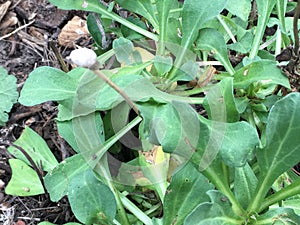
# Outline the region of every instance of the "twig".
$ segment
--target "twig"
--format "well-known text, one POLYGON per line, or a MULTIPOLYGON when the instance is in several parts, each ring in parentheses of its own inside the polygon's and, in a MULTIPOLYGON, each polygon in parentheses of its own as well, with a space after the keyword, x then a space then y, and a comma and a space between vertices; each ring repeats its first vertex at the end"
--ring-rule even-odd
POLYGON ((104 74, 99 70, 97 69, 92 69, 93 72, 102 79, 110 86, 119 93, 130 106, 137 114, 138 115, 139 115, 139 111, 135 104, 123 90, 121 90, 121 88, 114 83, 104 74))
POLYGON ((41 171, 37 166, 31 157, 23 148, 19 146, 14 144, 15 143, 9 143, 1 142, 0 144, 4 144, 3 145, 15 147, 17 149, 22 152, 22 153, 26 158, 29 162, 33 168, 37 173, 43 187, 46 192, 45 183, 44 185, 43 175, 41 171))
POLYGON ((294 15, 293 24, 293 28, 295 44, 294 47, 294 52, 296 56, 299 56, 299 36, 298 31, 299 33, 298 28, 298 21, 300 13, 300 0, 298 0, 296 10, 294 15))
POLYGON ((24 26, 20 26, 20 27, 16 29, 12 32, 1 37, 0 36, 0 41, 6 38, 7 38, 21 30, 34 23, 35 21, 36 20, 32 20, 32 21, 28 23, 23 25, 24 26))

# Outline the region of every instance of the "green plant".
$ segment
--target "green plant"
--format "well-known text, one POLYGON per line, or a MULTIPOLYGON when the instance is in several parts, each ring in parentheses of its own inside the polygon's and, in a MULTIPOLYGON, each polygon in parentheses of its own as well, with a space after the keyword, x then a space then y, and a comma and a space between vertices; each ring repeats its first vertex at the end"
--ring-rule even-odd
MULTIPOLYGON (((40 137, 28 128, 8 151, 35 168, 42 162, 42 169, 48 173, 37 186, 15 182, 6 188, 6 193, 19 195, 40 194, 43 189, 49 193, 52 201, 58 201, 66 194, 76 218, 84 224, 160 224, 300 224, 300 216, 298 208, 300 191, 299 178, 289 170, 300 161, 298 133, 299 133, 300 93, 291 93, 285 96, 285 90, 290 89, 289 80, 277 66, 274 55, 266 51, 259 50, 266 26, 273 21, 280 25, 268 48, 277 52, 286 46, 293 37, 293 26, 288 26, 288 19, 283 16, 290 5, 287 1, 255 0, 259 16, 256 26, 251 26, 249 16, 251 9, 251 0, 239 1, 240 10, 236 8, 236 0, 203 1, 187 0, 182 4, 174 0, 158 1, 114 1, 107 9, 96 0, 76 1, 69 2, 50 0, 61 9, 76 9, 100 13, 105 32, 113 32, 120 37, 113 40, 112 49, 98 56, 100 66, 115 55, 116 59, 113 69, 84 68, 78 67, 67 73, 50 67, 39 67, 31 73, 22 90, 19 103, 30 106, 47 101, 57 101, 59 110, 57 120, 59 133, 78 153, 62 162, 58 163, 40 137), (212 67, 199 68, 200 58, 206 65, 212 56, 226 69, 215 76, 212 67), (237 66, 232 66, 228 56, 228 49, 247 55, 237 66), (136 16, 128 21, 114 13, 115 2, 136 16), (123 156, 130 153, 130 162, 121 162, 113 159, 112 155, 123 156), (192 106, 199 104, 203 106, 207 115, 202 117, 192 106), (119 22, 122 26, 111 28, 111 20, 119 22), (156 33, 144 29, 144 20, 156 33), (153 47, 143 36, 155 42, 157 48, 153 47), (151 189, 156 195, 150 197, 146 194, 151 189), (192 81, 196 83, 192 88, 186 84, 192 81), (131 41, 123 35, 139 41, 131 41), (139 109, 132 112, 130 106, 139 109), (230 13, 220 14, 225 9, 230 13), (20 152, 28 153, 25 158, 20 152), (270 17, 271 12, 278 17, 270 17)), ((92 24, 95 18, 90 17, 90 30, 99 46, 101 35, 92 24)), ((22 173, 21 169, 15 165, 22 161, 10 160, 14 173, 22 173)), ((30 172, 31 179, 37 180, 37 176, 30 172)))
POLYGON ((16 103, 18 96, 17 88, 16 79, 14 76, 8 75, 7 71, 2 67, 0 67, 0 126, 4 126, 5 124, 8 120, 8 114, 6 113, 9 113, 14 103, 16 103))

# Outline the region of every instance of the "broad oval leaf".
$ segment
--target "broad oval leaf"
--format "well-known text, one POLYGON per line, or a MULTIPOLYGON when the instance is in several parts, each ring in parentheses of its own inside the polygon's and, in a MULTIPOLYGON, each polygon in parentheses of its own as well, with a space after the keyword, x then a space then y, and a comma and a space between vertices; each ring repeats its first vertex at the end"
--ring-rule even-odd
POLYGON ((35 170, 34 170, 21 160, 17 159, 9 159, 9 163, 12 170, 12 177, 7 186, 5 190, 5 193, 10 195, 19 196, 32 196, 44 193, 44 189, 38 176, 35 170))
POLYGON ((299 140, 300 136, 300 106, 300 93, 292 93, 276 102, 271 109, 268 118, 266 129, 266 146, 257 152, 257 158, 260 169, 259 181, 264 183, 266 191, 278 177, 280 175, 292 167, 300 161, 300 144, 299 140))
POLYGON ((107 186, 95 178, 95 176, 91 169, 83 172, 76 175, 70 182, 68 189, 68 198, 73 212, 77 219, 81 222, 85 224, 111 224, 116 214, 116 202, 113 194, 107 186))
POLYGON ((69 182, 73 177, 89 168, 89 166, 85 160, 84 160, 80 154, 77 154, 73 156, 68 158, 64 161, 63 161, 49 173, 44 177, 45 186, 47 190, 50 195, 51 201, 55 202, 59 201, 62 197, 66 195, 68 190, 69 182))
POLYGON ((230 202, 223 194, 218 191, 211 190, 207 193, 210 197, 212 202, 205 202, 198 205, 189 215, 185 220, 183 225, 238 225, 242 224, 242 221, 234 218, 230 202))
POLYGON ((248 88, 250 84, 254 82, 263 81, 266 83, 271 84, 278 84, 288 88, 290 88, 289 82, 288 79, 277 66, 275 62, 276 61, 268 60, 261 60, 252 63, 244 67, 237 71, 234 75, 234 87, 237 88, 244 88, 244 89, 248 88))
POLYGON ((71 76, 71 75, 64 72, 55 68, 44 66, 38 68, 31 72, 22 89, 19 100, 20 103, 27 106, 31 106, 42 103, 48 101, 58 101, 70 98, 74 96, 76 91, 77 83, 76 78, 71 76))
POLYGON ((237 167, 244 166, 248 159, 250 159, 255 149, 259 144, 259 138, 256 129, 247 122, 241 121, 243 122, 229 123, 226 124, 226 129, 225 133, 221 147, 220 152, 222 158, 225 163, 230 166, 237 167))
POLYGON ((209 196, 205 193, 209 190, 213 189, 213 185, 208 182, 207 180, 192 164, 188 163, 172 176, 172 179, 166 193, 163 206, 164 208, 164 212, 163 223, 164 225, 177 224, 177 225, 182 224, 184 220, 193 209, 200 203, 209 201, 209 196))

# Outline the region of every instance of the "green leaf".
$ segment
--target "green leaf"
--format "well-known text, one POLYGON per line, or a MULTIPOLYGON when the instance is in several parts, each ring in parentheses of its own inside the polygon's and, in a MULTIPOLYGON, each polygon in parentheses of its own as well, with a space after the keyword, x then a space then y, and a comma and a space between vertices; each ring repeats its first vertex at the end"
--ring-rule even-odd
POLYGON ((8 114, 6 113, 9 113, 13 105, 17 101, 18 97, 17 86, 17 79, 13 76, 8 74, 7 70, 0 66, 0 126, 4 126, 5 124, 8 120, 8 114))
POLYGON ((227 0, 217 0, 213 1, 209 0, 204 0, 200 1, 196 0, 186 0, 184 2, 182 14, 182 41, 181 45, 187 48, 194 42, 198 34, 199 30, 203 24, 216 16, 223 10, 227 3, 227 0))
POLYGON ((259 144, 259 138, 255 128, 248 123, 244 122, 228 123, 216 122, 208 120, 204 118, 200 117, 201 122, 205 123, 208 127, 211 132, 210 134, 210 138, 215 144, 218 148, 218 153, 220 150, 220 155, 225 163, 230 166, 235 167, 239 167, 244 166, 247 160, 251 157, 254 150, 259 144), (240 135, 242 134, 248 134, 246 135, 240 135))
POLYGON ((282 204, 283 207, 293 209, 296 214, 300 216, 300 206, 299 201, 300 203, 299 194, 298 196, 294 196, 294 198, 291 198, 283 201, 282 204))
POLYGON ((208 225, 206 224, 215 225, 238 225, 242 224, 242 221, 235 219, 232 213, 231 208, 230 202, 228 200, 223 194, 217 191, 213 190, 207 192, 211 199, 211 202, 206 202, 198 205, 189 215, 184 221, 183 225, 208 225))
POLYGON ((98 23, 95 14, 89 14, 87 20, 87 24, 88 30, 96 44, 102 48, 104 49, 108 46, 103 46, 103 40, 102 42, 103 37, 101 32, 97 24, 98 23))
POLYGON ((284 224, 285 225, 293 225, 300 224, 300 218, 298 215, 294 213, 293 209, 288 208, 284 208, 278 207, 280 208, 276 208, 268 210, 265 214, 262 215, 257 217, 255 222, 258 224, 264 225, 268 225, 272 224, 276 225, 280 225, 284 224))
POLYGON ((241 121, 243 122, 229 123, 226 124, 226 129, 225 133, 220 152, 222 158, 226 164, 230 166, 237 167, 244 166, 247 160, 251 158, 254 150, 259 144, 259 138, 256 129, 247 122, 241 121), (246 135, 240 135, 242 134, 248 134, 246 135))
POLYGON ((225 122, 235 122, 239 121, 239 113, 236 106, 235 99, 233 93, 233 78, 223 78, 220 82, 209 91, 206 96, 203 104, 208 114, 210 119, 212 119, 216 121, 225 122), (224 113, 221 114, 216 116, 215 112, 213 113, 210 111, 215 109, 218 108, 220 109, 223 108, 225 109, 224 113))
MULTIPOLYGON (((22 147, 33 160, 37 166, 42 165, 42 169, 45 171, 50 172, 58 163, 55 157, 51 151, 42 137, 41 137, 29 127, 25 127, 25 128, 21 135, 14 143, 16 145, 22 147)), ((14 147, 9 147, 7 150, 17 158, 22 160, 28 164, 28 165, 32 165, 30 163, 20 150, 14 147)))
POLYGON ((21 160, 17 159, 9 159, 9 163, 12 170, 12 176, 10 181, 5 189, 5 193, 10 195, 19 196, 32 196, 42 194, 44 193, 44 190, 40 180, 35 170, 34 170, 21 160))
POLYGON ((76 76, 72 76, 75 71, 71 72, 67 74, 62 71, 52 67, 43 66, 38 68, 31 72, 22 89, 19 100, 20 103, 27 106, 31 106, 42 103, 48 101, 57 101, 67 99, 72 97, 75 95, 77 86, 76 76))
MULTIPOLYGON (((157 89, 149 79, 139 76, 131 74, 123 74, 120 76, 110 78, 117 85, 129 96, 131 100, 136 102, 139 101, 143 102, 147 101, 151 98, 155 99, 155 101, 160 102, 166 102, 178 99, 180 99, 179 97, 168 94, 157 89)), ((98 98, 96 104, 96 109, 103 110, 110 109, 118 104, 123 101, 124 101, 123 97, 112 88, 108 85, 107 85, 99 91, 98 98)))
POLYGON ((153 40, 157 41, 158 39, 157 35, 154 34, 137 26, 136 25, 131 23, 126 20, 102 5, 98 0, 84 0, 86 1, 78 0, 63 1, 59 0, 50 0, 50 4, 51 3, 61 9, 70 10, 79 10, 93 12, 99 13, 122 24, 135 31, 153 40))
POLYGON ((174 81, 179 81, 177 80, 184 81, 189 81, 194 80, 198 72, 199 66, 198 64, 193 61, 189 60, 183 64, 176 72, 175 77, 171 80, 174 81))
MULTIPOLYGON (((38 223, 38 225, 55 225, 55 224, 48 222, 40 222, 42 223, 38 223)), ((80 223, 70 222, 68 223, 62 224, 65 225, 82 225, 80 223)))
POLYGON ((196 44, 198 49, 202 50, 211 51, 212 51, 215 56, 215 58, 221 62, 229 73, 232 75, 236 72, 235 71, 232 66, 229 60, 227 50, 226 44, 224 38, 217 30, 210 28, 207 28, 200 30, 199 36, 196 44))
POLYGON ((168 20, 169 16, 169 12, 174 4, 176 4, 176 1, 172 0, 166 0, 162 1, 160 0, 156 0, 156 6, 158 14, 159 28, 159 37, 158 50, 158 54, 164 56, 165 44, 168 34, 168 24, 169 26, 168 20))
POLYGON ((241 18, 242 20, 247 21, 251 10, 251 0, 228 0, 228 2, 226 8, 229 12, 241 18))
POLYGON ((272 0, 256 0, 258 15, 257 29, 256 29, 254 38, 251 50, 249 56, 250 59, 254 59, 257 55, 263 36, 265 32, 264 32, 271 13, 276 3, 276 1, 272 0))
POLYGON ((73 212, 77 219, 81 222, 85 224, 111 224, 116 214, 116 202, 113 194, 107 186, 95 178, 95 177, 91 169, 76 175, 70 182, 68 189, 68 198, 73 212))
POLYGON ((132 54, 134 50, 134 48, 133 44, 130 40, 120 37, 122 38, 116 39, 113 42, 113 48, 116 55, 117 60, 121 63, 124 63, 128 65, 132 64, 134 61, 134 59, 132 59, 132 54))
MULTIPOLYGON (((131 29, 124 25, 121 25, 121 30, 122 34, 126 39, 133 40, 142 39, 143 37, 142 35, 131 29)), ((147 28, 146 24, 142 21, 141 22, 140 18, 132 17, 128 16, 130 17, 127 17, 127 21, 128 21, 146 30, 147 30, 147 28)))
POLYGON ((244 54, 248 53, 251 49, 251 45, 253 40, 254 35, 250 32, 246 32, 244 35, 238 42, 234 43, 228 45, 228 48, 237 52, 244 54))
POLYGON ((49 173, 44 177, 45 186, 50 196, 51 201, 56 202, 57 202, 64 196, 68 194, 67 191, 68 191, 69 181, 78 174, 88 169, 90 167, 89 166, 79 153, 73 156, 68 158, 64 161, 63 161, 49 173))
POLYGON ((163 206, 164 212, 163 223, 164 225, 177 224, 182 224, 184 220, 191 211, 199 204, 203 202, 209 201, 209 196, 205 193, 209 190, 213 189, 213 185, 207 182, 206 178, 199 172, 194 168, 192 164, 188 163, 178 171, 172 176, 171 182, 167 190, 163 206))
POLYGON ((260 169, 260 172, 258 178, 258 183, 255 196, 249 205, 248 210, 252 212, 256 211, 260 208, 260 204, 271 186, 278 177, 280 175, 292 167, 300 161, 300 146, 299 141, 300 125, 299 127, 300 120, 299 116, 300 110, 299 106, 300 102, 300 93, 291 93, 275 103, 269 113, 265 134, 266 144, 263 149, 261 149, 256 152, 258 164, 260 169))
POLYGON ((96 165, 105 152, 99 150, 103 147, 105 134, 104 133, 103 123, 100 115, 97 112, 84 116, 77 117, 72 120, 73 131, 76 142, 81 154, 81 155, 92 168, 96 165))
POLYGON ((158 55, 157 54, 154 58, 154 63, 153 61, 156 70, 158 74, 158 76, 162 76, 164 75, 171 70, 173 63, 173 61, 171 57, 166 57, 158 55))
POLYGON ((76 139, 74 135, 72 123, 72 120, 68 120, 66 121, 56 121, 57 126, 59 134, 60 135, 62 136, 64 140, 68 142, 68 143, 72 148, 74 150, 77 152, 81 151, 80 150, 78 147, 76 139))
POLYGON ((249 87, 252 83, 260 81, 269 84, 278 84, 288 88, 290 88, 289 82, 288 79, 277 66, 275 62, 276 61, 268 60, 259 60, 261 61, 254 62, 244 67, 237 71, 234 75, 234 87, 237 88, 241 88, 245 89, 249 87))
POLYGON ((120 6, 130 11, 138 14, 141 15, 147 19, 153 26, 157 31, 158 29, 158 23, 157 19, 155 15, 154 8, 151 0, 116 0, 117 3, 121 5, 120 6))
POLYGON ((167 152, 173 151, 176 147, 180 138, 180 127, 181 125, 178 116, 174 107, 170 104, 164 104, 153 102, 146 102, 144 103, 139 103, 138 107, 144 120, 142 122, 140 126, 140 133, 143 138, 147 139, 150 143, 163 146, 163 150, 167 152))
POLYGON ((300 148, 299 139, 300 127, 299 125, 300 121, 299 116, 300 110, 299 106, 300 102, 300 93, 292 93, 276 102, 270 111, 266 128, 266 146, 257 152, 257 158, 260 169, 259 181, 264 183, 266 188, 270 187, 277 177, 300 161, 300 148))
POLYGON ((257 184, 257 179, 251 167, 246 162, 245 166, 241 167, 237 167, 233 170, 235 170, 234 185, 234 192, 235 196, 240 204, 246 209, 250 201, 253 197, 255 193, 255 189, 257 184))

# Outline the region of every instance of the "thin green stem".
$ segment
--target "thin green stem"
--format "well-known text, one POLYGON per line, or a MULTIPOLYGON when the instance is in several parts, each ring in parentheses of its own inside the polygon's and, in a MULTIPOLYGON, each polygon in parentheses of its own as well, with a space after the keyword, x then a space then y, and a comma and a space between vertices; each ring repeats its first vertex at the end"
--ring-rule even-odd
POLYGON ((282 30, 282 32, 286 33, 285 19, 286 5, 286 1, 281 0, 277 0, 276 5, 277 12, 278 18, 281 24, 282 30))
POLYGON ((99 175, 101 175, 102 180, 106 183, 112 192, 115 198, 117 207, 117 213, 121 222, 122 225, 130 225, 129 218, 128 220, 127 214, 123 206, 123 204, 121 200, 121 195, 122 195, 115 187, 112 181, 111 175, 110 175, 107 163, 107 160, 106 153, 101 159, 97 165, 97 166, 96 170, 99 175))
POLYGON ((252 59, 257 55, 261 41, 263 37, 266 26, 270 16, 272 10, 276 2, 273 0, 256 0, 258 8, 258 21, 254 38, 252 45, 252 48, 249 55, 249 58, 252 59))
POLYGON ((136 113, 139 115, 139 111, 135 104, 129 97, 119 86, 114 83, 103 73, 99 70, 98 69, 94 69, 93 72, 103 80, 116 91, 121 95, 124 99, 136 113))
POLYGON ((208 90, 210 88, 207 86, 203 87, 196 87, 190 90, 182 91, 175 91, 171 93, 178 96, 189 96, 198 94, 208 90))
POLYGON ((245 215, 245 211, 235 197, 230 188, 226 180, 226 178, 222 177, 221 177, 217 174, 215 170, 210 167, 207 168, 207 169, 202 172, 216 187, 217 189, 225 195, 227 196, 227 197, 230 201, 232 205, 232 208, 236 215, 241 216, 245 215))
POLYGON ((141 221, 145 224, 148 225, 153 225, 153 223, 150 217, 149 217, 134 204, 123 194, 120 194, 120 198, 122 203, 125 207, 128 210, 134 215, 141 221))
POLYGON ((217 18, 222 25, 225 30, 228 34, 230 38, 233 42, 234 43, 236 43, 237 42, 235 38, 235 37, 231 31, 231 30, 227 25, 220 14, 219 16, 218 14, 217 18))
POLYGON ((288 186, 281 190, 268 197, 263 201, 259 210, 259 212, 260 212, 266 209, 270 206, 287 198, 300 194, 300 179, 297 180, 288 186))
POLYGON ((106 8, 98 7, 97 9, 98 13, 99 13, 108 17, 133 30, 155 41, 158 41, 158 37, 157 35, 142 28, 130 22, 116 14, 105 9, 106 8))
POLYGON ((262 203, 270 187, 269 182, 269 177, 270 173, 269 173, 262 179, 261 179, 257 185, 257 189, 255 193, 255 195, 251 202, 250 201, 249 205, 247 209, 247 212, 251 214, 256 213, 258 213, 262 203))

